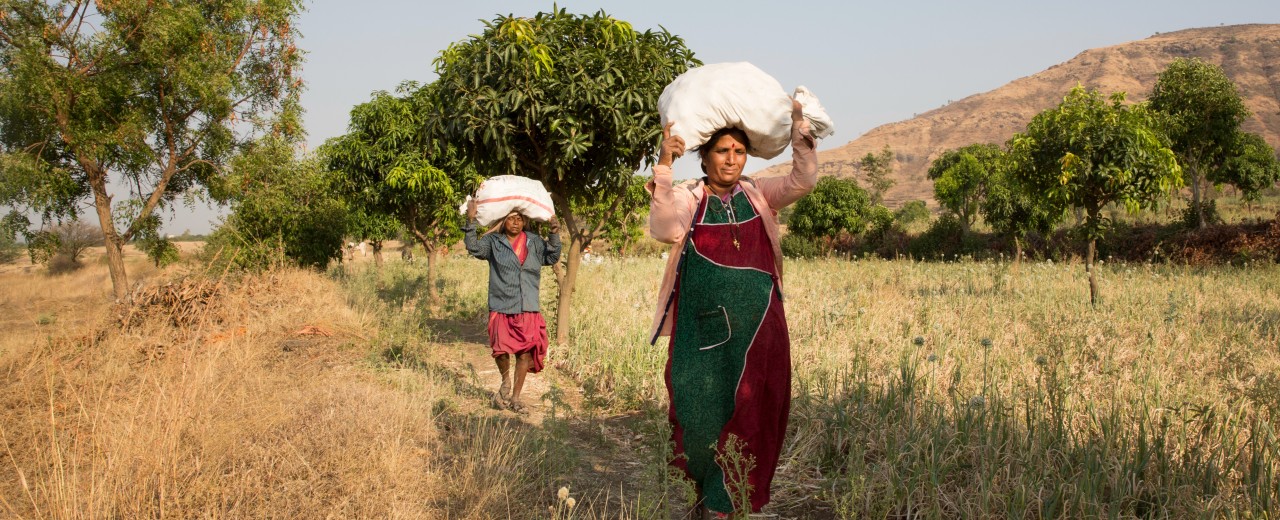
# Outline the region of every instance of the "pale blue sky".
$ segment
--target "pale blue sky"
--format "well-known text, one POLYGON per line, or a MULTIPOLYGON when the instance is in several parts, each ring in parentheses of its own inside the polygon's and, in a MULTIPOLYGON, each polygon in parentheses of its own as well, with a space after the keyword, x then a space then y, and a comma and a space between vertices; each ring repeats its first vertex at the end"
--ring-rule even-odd
MULTIPOLYGON (((1014 1, 964 2, 934 1, 866 2, 852 0, 803 2, 656 0, 641 2, 569 0, 556 4, 572 13, 585 14, 601 9, 641 30, 662 27, 682 37, 703 63, 749 61, 776 77, 787 91, 802 83, 817 94, 835 122, 837 133, 820 144, 819 150, 841 146, 877 126, 905 119, 973 94, 984 92, 1068 60, 1086 49, 1115 45, 1185 28, 1252 23, 1280 23, 1280 3, 1275 0, 1162 1, 1088 0, 1049 2, 1014 1)), ((359 2, 313 0, 297 24, 307 56, 302 73, 307 85, 302 97, 309 147, 345 132, 349 110, 378 90, 392 90, 405 79, 428 83, 435 78, 432 60, 446 45, 482 31, 482 22, 501 14, 529 15, 552 8, 552 2, 479 0, 447 1, 369 0, 359 2)), ((167 229, 172 233, 208 231, 214 210, 178 208, 167 229)), ((678 176, 693 176, 697 165, 687 158, 676 163, 678 176)), ((746 169, 749 173, 790 157, 785 154, 773 161, 753 160, 746 169)))

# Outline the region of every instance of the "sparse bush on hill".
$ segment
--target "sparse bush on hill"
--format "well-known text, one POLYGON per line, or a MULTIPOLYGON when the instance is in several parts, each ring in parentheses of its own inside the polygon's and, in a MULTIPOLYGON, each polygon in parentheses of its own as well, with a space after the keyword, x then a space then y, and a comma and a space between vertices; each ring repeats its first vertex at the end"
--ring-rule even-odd
POLYGON ((92 225, 79 221, 68 221, 49 228, 26 234, 28 253, 33 263, 45 265, 50 272, 56 274, 72 271, 81 267, 81 257, 88 248, 103 244, 101 230, 92 225))

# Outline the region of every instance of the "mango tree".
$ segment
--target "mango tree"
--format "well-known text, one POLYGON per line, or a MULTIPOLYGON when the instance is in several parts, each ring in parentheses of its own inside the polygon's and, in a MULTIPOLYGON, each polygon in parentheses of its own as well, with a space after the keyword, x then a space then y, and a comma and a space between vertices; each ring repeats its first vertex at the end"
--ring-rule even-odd
POLYGON ((1206 227, 1203 196, 1207 182, 1217 185, 1225 183, 1248 186, 1247 181, 1240 183, 1231 175, 1235 170, 1224 168, 1228 160, 1243 151, 1235 146, 1241 124, 1250 115, 1235 85, 1220 68, 1197 58, 1179 58, 1170 63, 1158 78, 1149 101, 1151 108, 1163 115, 1163 129, 1171 141, 1171 147, 1183 169, 1184 183, 1190 186, 1192 193, 1192 206, 1196 215, 1197 228, 1206 227))
POLYGON ((867 192, 860 187, 855 179, 850 178, 822 177, 817 183, 813 191, 795 203, 788 221, 788 232, 810 240, 822 240, 823 253, 830 253, 834 242, 842 232, 858 236, 868 227, 873 206, 867 192))
POLYGON ((396 95, 382 91, 376 92, 371 100, 352 108, 347 134, 330 140, 320 150, 329 168, 341 174, 344 194, 351 205, 359 210, 356 226, 383 226, 366 230, 380 232, 379 238, 389 238, 395 231, 389 220, 401 225, 423 244, 428 256, 427 282, 429 299, 434 303, 439 299, 434 277, 443 248, 461 239, 462 216, 457 209, 467 193, 475 189, 479 180, 469 162, 463 160, 446 139, 424 140, 421 132, 432 98, 428 91, 434 87, 408 82, 399 87, 396 95))
POLYGON ((165 207, 190 190, 206 184, 253 131, 293 132, 299 128, 296 117, 264 117, 294 105, 301 82, 293 75, 302 58, 294 44, 293 22, 302 7, 299 0, 260 1, 254 0, 139 2, 93 2, 85 0, 13 0, 0 3, 0 140, 7 155, 24 157, 5 161, 5 176, 21 177, 27 190, 0 202, 34 209, 47 219, 76 218, 78 204, 90 198, 105 238, 108 264, 116 300, 127 299, 129 289, 121 248, 138 233, 158 207, 165 207), (141 202, 121 219, 107 185, 111 184, 141 202))
POLYGON ((1156 115, 1144 104, 1126 105, 1124 93, 1114 93, 1107 100, 1099 93, 1076 86, 1058 107, 1044 111, 1033 118, 1025 132, 1016 135, 1010 140, 1009 151, 1013 176, 1053 206, 1052 212, 1072 207, 1081 209, 1085 215, 1081 230, 1088 242, 1085 264, 1089 273, 1090 303, 1096 305, 1098 297, 1096 270, 1094 266, 1097 239, 1110 222, 1101 212, 1107 204, 1122 205, 1131 213, 1156 205, 1161 197, 1182 186, 1182 171, 1164 135, 1160 130, 1156 115))
POLYGON ((560 9, 528 17, 500 16, 486 23, 482 33, 447 47, 436 60, 438 110, 424 131, 457 142, 483 175, 516 174, 540 180, 549 191, 568 237, 563 274, 556 273, 560 288, 556 320, 556 342, 566 344, 571 316, 571 301, 582 252, 603 228, 587 220, 578 207, 606 208, 592 219, 612 219, 608 213, 626 212, 628 205, 615 199, 626 195, 632 176, 644 163, 652 163, 661 132, 655 103, 668 82, 698 62, 682 40, 664 30, 635 31, 630 24, 602 12, 578 17, 560 9))
POLYGON ((1015 275, 1022 256, 1022 242, 1031 233, 1048 234, 1067 215, 1062 209, 1030 188, 1011 172, 1010 162, 1006 154, 997 147, 992 151, 996 154, 989 159, 987 173, 984 182, 983 195, 976 208, 992 231, 1014 240, 1014 256, 1013 271, 1015 275))
POLYGON ((935 198, 941 206, 959 218, 963 235, 968 234, 979 212, 979 207, 986 195, 989 181, 1003 155, 999 147, 992 144, 973 144, 957 149, 944 151, 931 165, 926 176, 934 182, 935 198))

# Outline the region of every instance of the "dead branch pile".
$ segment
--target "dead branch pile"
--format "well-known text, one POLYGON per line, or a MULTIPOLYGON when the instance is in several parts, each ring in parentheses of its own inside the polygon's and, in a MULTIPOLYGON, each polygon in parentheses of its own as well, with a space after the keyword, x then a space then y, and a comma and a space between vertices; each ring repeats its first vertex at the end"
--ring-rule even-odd
POLYGON ((142 287, 137 290, 132 299, 132 304, 121 314, 121 324, 123 328, 135 326, 151 318, 167 318, 171 325, 178 328, 187 328, 203 322, 218 323, 222 321, 220 310, 226 288, 222 280, 196 276, 162 284, 142 287))

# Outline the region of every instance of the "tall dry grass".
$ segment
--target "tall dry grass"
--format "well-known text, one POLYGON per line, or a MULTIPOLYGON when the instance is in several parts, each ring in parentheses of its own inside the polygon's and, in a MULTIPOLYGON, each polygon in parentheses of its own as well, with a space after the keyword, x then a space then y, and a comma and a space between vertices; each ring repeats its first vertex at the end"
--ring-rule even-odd
MULTIPOLYGON (((144 308, 121 332, 104 268, 94 267, 64 277, 0 273, 0 509, 8 516, 36 518, 97 517, 675 518, 687 490, 666 471, 665 340, 649 347, 647 333, 662 263, 657 259, 612 260, 582 266, 571 346, 551 348, 549 364, 581 385, 581 402, 559 404, 541 426, 482 409, 486 392, 442 363, 458 330, 483 321, 486 284, 483 262, 452 260, 441 266, 442 305, 422 302, 426 281, 421 269, 392 262, 380 270, 282 271, 240 278, 133 267, 148 288, 195 283, 216 286, 216 303, 198 320, 175 320, 171 308, 144 308), (570 486, 575 509, 555 496, 561 485, 570 486)), ((786 301, 795 365, 791 429, 768 512, 791 518, 1157 518, 1274 516, 1280 495, 1274 420, 1280 408, 1280 269, 1273 265, 1219 268, 1103 264, 1101 305, 1091 309, 1082 266, 1024 263, 1016 274, 1007 264, 819 260, 787 263, 786 301)), ((554 322, 553 283, 548 272, 543 292, 549 322, 554 322)))
MULTIPOLYGON (((798 516, 949 518, 1201 517, 1274 515, 1280 508, 1280 448, 1274 430, 1280 399, 1280 270, 1274 265, 1199 269, 1157 265, 1101 265, 1102 304, 1090 308, 1085 270, 1078 264, 1023 264, 1016 274, 1008 264, 986 262, 931 263, 821 260, 787 263, 786 308, 792 337, 795 399, 788 442, 771 510, 798 516)), ((586 267, 580 280, 572 348, 561 350, 558 361, 587 387, 608 396, 613 407, 629 409, 664 400, 665 338, 652 348, 645 339, 661 265, 655 258, 586 267)))
POLYGON ((531 467, 541 462, 534 442, 497 420, 454 413, 448 403, 458 398, 449 376, 384 362, 388 327, 395 327, 395 315, 381 305, 349 306, 349 295, 329 276, 296 269, 237 278, 193 272, 193 266, 147 275, 143 265, 131 265, 131 273, 146 284, 202 284, 213 301, 196 320, 175 320, 172 308, 111 309, 104 267, 92 266, 63 278, 8 272, 2 281, 5 317, 0 346, 0 510, 6 516, 27 518, 152 517, 200 517, 491 518, 505 516, 513 498, 529 492, 531 467), (134 319, 122 330, 119 317, 131 313, 134 319))

